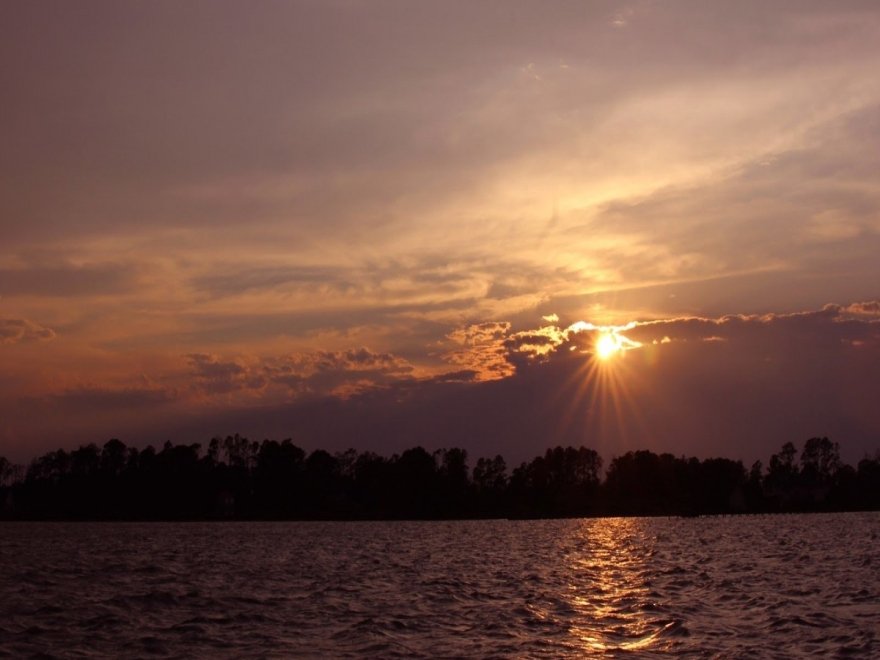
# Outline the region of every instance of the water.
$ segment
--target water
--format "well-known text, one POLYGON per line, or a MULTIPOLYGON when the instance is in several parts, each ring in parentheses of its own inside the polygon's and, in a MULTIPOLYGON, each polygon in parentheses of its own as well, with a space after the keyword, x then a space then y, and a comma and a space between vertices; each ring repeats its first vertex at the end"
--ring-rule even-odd
POLYGON ((646 657, 670 655, 790 657, 800 655, 880 657, 880 514, 753 516, 698 519, 629 519, 435 522, 130 524, 0 523, 0 656, 101 657, 137 656, 180 657, 579 657, 604 654, 646 657))

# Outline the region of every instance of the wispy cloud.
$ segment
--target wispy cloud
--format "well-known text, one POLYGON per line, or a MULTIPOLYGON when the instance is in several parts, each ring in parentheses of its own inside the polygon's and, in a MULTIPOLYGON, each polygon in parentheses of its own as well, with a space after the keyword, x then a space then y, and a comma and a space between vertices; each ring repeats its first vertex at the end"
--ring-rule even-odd
POLYGON ((58 264, 28 264, 20 267, 0 268, 0 295, 5 297, 24 296, 73 297, 127 293, 138 288, 138 270, 130 265, 114 263, 102 263, 86 265, 58 264))
MULTIPOLYGON (((872 3, 806 0, 795 5, 750 0, 723 6, 679 0, 661 3, 636 1, 624 3, 433 3, 217 5, 210 12, 164 4, 102 3, 83 21, 72 6, 49 12, 35 3, 0 4, 0 78, 5 82, 0 155, 0 295, 4 377, 0 405, 10 438, 26 425, 14 402, 23 394, 44 403, 69 391, 85 412, 89 400, 130 412, 129 427, 152 424, 147 406, 128 405, 142 388, 173 391, 168 424, 204 428, 197 416, 228 409, 253 422, 257 406, 285 411, 321 399, 337 412, 367 398, 392 418, 398 398, 429 419, 435 402, 474 418, 473 441, 507 433, 523 446, 552 426, 565 394, 541 401, 541 427, 523 417, 504 421, 500 401, 529 410, 528 387, 542 392, 579 378, 598 325, 638 323, 622 333, 645 346, 627 352, 626 365, 645 364, 631 385, 659 437, 669 438, 692 413, 683 398, 712 407, 695 382, 736 406, 746 403, 699 370, 702 364, 747 389, 746 369, 772 392, 798 390, 813 412, 819 395, 792 388, 769 364, 800 374, 862 438, 872 423, 842 365, 857 373, 871 363, 880 272, 880 81, 880 12, 872 3), (824 364, 852 399, 846 402, 811 375, 811 364, 824 364), (652 386, 662 390, 676 420, 652 408, 652 386), (828 300, 868 302, 821 310, 828 300)), ((621 439, 583 417, 580 429, 621 439)), ((71 420, 54 418, 55 429, 75 428, 71 420)), ((778 408, 797 415, 793 399, 778 408)))
POLYGON ((13 344, 21 342, 52 340, 55 336, 55 332, 52 329, 24 319, 8 319, 0 319, 0 344, 13 344))
POLYGON ((115 388, 90 385, 84 385, 74 388, 67 389, 60 393, 53 394, 46 400, 62 408, 62 412, 78 412, 86 415, 115 413, 120 410, 139 409, 154 409, 158 406, 172 402, 177 398, 175 391, 157 387, 125 387, 115 388))

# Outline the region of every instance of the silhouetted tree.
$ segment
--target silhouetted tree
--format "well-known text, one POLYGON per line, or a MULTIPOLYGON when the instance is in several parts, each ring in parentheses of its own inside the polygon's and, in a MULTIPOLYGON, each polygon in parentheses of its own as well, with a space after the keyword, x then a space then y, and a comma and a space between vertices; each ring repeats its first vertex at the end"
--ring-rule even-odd
POLYGON ((700 487, 697 493, 698 500, 692 503, 692 508, 701 514, 716 514, 734 512, 740 512, 746 510, 746 490, 747 478, 745 469, 741 462, 723 458, 713 458, 703 461, 700 465, 700 487))
POLYGON ((829 486, 841 465, 838 444, 832 442, 826 437, 814 437, 806 441, 800 456, 801 468, 801 474, 807 485, 829 486))
MULTIPOLYGON (((616 458, 611 462, 605 483, 606 501, 611 510, 622 514, 633 515, 648 515, 667 514, 680 511, 692 513, 685 496, 682 480, 676 478, 676 458, 670 454, 658 454, 645 450, 638 450, 616 458)), ((679 474, 686 470, 686 462, 677 466, 679 474)))
POLYGON ((12 465, 5 456, 0 456, 0 486, 6 486, 9 481, 11 481, 13 470, 12 465))
POLYGON ((435 460, 424 448, 419 446, 405 451, 398 457, 392 457, 393 468, 391 472, 394 503, 398 505, 399 515, 408 518, 436 518, 439 513, 437 490, 438 475, 435 460))
POLYGON ((753 511, 880 509, 880 454, 860 460, 857 469, 841 463, 838 445, 823 437, 807 439, 799 463, 794 445, 787 443, 771 457, 766 477, 758 460, 747 473, 741 462, 717 457, 703 460, 639 450, 612 459, 605 481, 601 481, 602 458, 591 448, 555 447, 514 469, 508 479, 504 457, 479 458, 471 474, 466 451, 460 448, 440 449, 431 454, 419 446, 388 458, 351 449, 334 455, 319 449, 307 454, 290 440, 254 442, 238 435, 212 439, 204 456, 199 444, 175 445, 168 441, 158 453, 151 445, 139 450, 112 438, 100 448, 91 443, 69 452, 58 450, 35 458, 23 472, 0 457, 0 516, 23 518, 103 519, 308 518, 406 518, 575 516, 601 514, 646 515, 693 515, 753 511))
POLYGON ((599 476, 602 463, 601 458, 594 450, 583 447, 576 449, 572 447, 547 449, 544 455, 515 469, 510 480, 510 493, 513 508, 527 515, 561 515, 565 516, 585 515, 595 509, 595 498, 600 481, 599 476))
POLYGON ((763 463, 759 460, 753 463, 749 471, 745 490, 746 506, 747 510, 756 512, 765 510, 766 505, 764 501, 763 484, 764 479, 763 474, 763 463))
POLYGON ((127 462, 127 448, 119 439, 112 439, 105 443, 101 451, 100 459, 99 463, 101 472, 108 476, 113 477, 119 476, 125 467, 127 462))
POLYGON ((467 463, 467 452, 459 448, 437 450, 433 455, 437 464, 437 477, 439 488, 438 495, 440 499, 439 506, 453 515, 461 516, 466 512, 470 487, 469 470, 467 463))
POLYGON ((505 505, 505 496, 508 485, 506 470, 506 462, 502 456, 497 455, 493 458, 479 458, 473 470, 473 484, 475 491, 475 506, 479 516, 492 517, 500 516, 504 513, 505 505))
POLYGON ((364 452, 357 456, 353 466, 352 501, 358 517, 374 517, 385 518, 394 517, 396 503, 394 499, 393 467, 389 460, 372 452, 364 452))
POLYGON ((9 512, 12 506, 11 498, 12 490, 9 486, 13 483, 15 471, 10 461, 5 456, 0 456, 0 514, 5 514, 9 512))
POLYGON ((768 472, 764 481, 765 487, 765 495, 773 507, 777 509, 783 509, 793 504, 799 499, 797 490, 800 474, 796 462, 797 450, 791 442, 786 442, 782 447, 779 453, 771 455, 769 463, 768 472))
MULTIPOLYGON (((305 451, 293 444, 291 439, 286 439, 280 443, 265 439, 257 452, 255 468, 253 472, 254 492, 254 506, 262 515, 273 517, 293 515, 300 511, 303 497, 305 462, 305 451)), ((242 497, 241 488, 235 488, 235 484, 226 482, 224 493, 238 493, 242 497)))
POLYGON ((339 470, 336 458, 327 451, 319 449, 312 452, 305 461, 303 477, 304 490, 303 490, 305 510, 308 517, 336 517, 336 512, 339 504, 338 487, 339 470))
POLYGON ((858 500, 858 508, 873 510, 880 510, 880 451, 872 458, 866 457, 859 461, 856 478, 857 480, 856 493, 858 500))
POLYGON ((226 464, 233 468, 243 472, 247 472, 253 468, 260 445, 256 442, 251 442, 246 438, 236 433, 234 436, 227 436, 222 443, 222 447, 226 464))

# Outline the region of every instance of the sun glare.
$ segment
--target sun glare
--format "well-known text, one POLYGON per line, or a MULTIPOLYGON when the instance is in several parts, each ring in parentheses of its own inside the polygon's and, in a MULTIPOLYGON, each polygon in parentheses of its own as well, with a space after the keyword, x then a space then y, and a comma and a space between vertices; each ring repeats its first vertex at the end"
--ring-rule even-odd
POLYGON ((621 350, 621 345, 616 336, 610 333, 606 333, 601 335, 597 340, 595 346, 596 353, 600 359, 608 359, 621 350))
POLYGON ((637 357, 626 359, 628 352, 642 348, 642 343, 623 334, 637 329, 638 323, 632 322, 622 325, 598 325, 580 320, 566 329, 566 335, 582 359, 573 358, 580 365, 560 387, 560 396, 571 397, 570 405, 565 408, 557 423, 561 433, 567 433, 587 421, 599 436, 609 433, 619 433, 622 439, 632 433, 638 438, 648 434, 648 427, 637 403, 637 393, 642 389, 644 381, 639 368, 646 363, 637 357))

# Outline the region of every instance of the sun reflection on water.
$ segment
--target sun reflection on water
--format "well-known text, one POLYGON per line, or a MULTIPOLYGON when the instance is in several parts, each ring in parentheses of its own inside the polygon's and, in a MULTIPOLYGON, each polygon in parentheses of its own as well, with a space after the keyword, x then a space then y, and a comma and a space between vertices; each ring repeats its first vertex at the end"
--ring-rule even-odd
POLYGON ((663 633, 676 626, 676 622, 662 616, 650 584, 650 564, 654 549, 654 539, 646 530, 644 520, 618 518, 585 521, 579 535, 584 539, 579 549, 568 557, 572 578, 565 595, 576 614, 572 619, 570 631, 581 651, 588 653, 615 651, 660 650, 664 645, 663 633))

